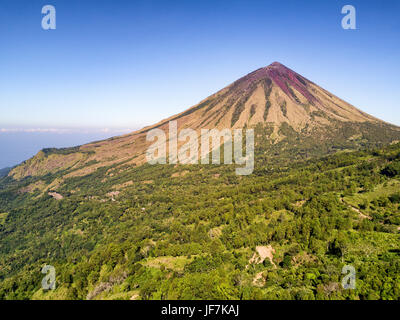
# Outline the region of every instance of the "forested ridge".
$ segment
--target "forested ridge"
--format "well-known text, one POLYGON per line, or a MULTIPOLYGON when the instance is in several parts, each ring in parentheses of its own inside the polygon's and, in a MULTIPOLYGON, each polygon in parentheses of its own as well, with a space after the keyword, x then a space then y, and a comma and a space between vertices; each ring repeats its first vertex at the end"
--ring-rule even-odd
MULTIPOLYGON (((102 167, 89 175, 65 179, 54 191, 63 197, 56 199, 41 187, 63 176, 64 172, 16 181, 9 177, 0 179, 0 299, 400 299, 400 143, 384 146, 363 145, 361 140, 358 152, 349 150, 345 138, 341 144, 311 146, 293 136, 299 147, 290 149, 282 142, 265 149, 263 143, 256 144, 256 164, 254 174, 247 176, 237 176, 233 165, 145 165, 136 167, 125 165, 102 167), (45 264, 55 266, 57 290, 41 290, 42 268, 45 264), (342 269, 347 264, 356 269, 356 289, 344 289, 341 284, 343 278, 342 269), (263 258, 257 250, 268 252, 263 258)), ((283 127, 286 137, 293 133, 283 127)), ((256 137, 263 135, 256 131, 256 137)))

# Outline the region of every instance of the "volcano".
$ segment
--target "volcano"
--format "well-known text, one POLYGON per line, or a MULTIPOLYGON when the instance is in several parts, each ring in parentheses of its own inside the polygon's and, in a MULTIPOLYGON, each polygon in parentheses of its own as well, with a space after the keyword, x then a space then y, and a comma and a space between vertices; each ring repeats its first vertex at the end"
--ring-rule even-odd
POLYGON ((286 122, 296 130, 312 125, 326 125, 335 120, 346 122, 379 122, 379 120, 359 110, 278 62, 275 62, 265 68, 261 68, 245 76, 186 111, 167 120, 178 120, 179 124, 193 128, 207 127, 214 128, 239 128, 247 126, 253 126, 259 123, 279 124, 286 122))
MULTIPOLYGON (((281 64, 275 62, 245 76, 181 113, 129 134, 70 148, 44 149, 0 178, 0 299, 170 299, 174 300, 279 299, 400 299, 396 286, 399 269, 398 244, 400 225, 400 142, 400 128, 370 116, 281 64), (184 163, 175 161, 179 144, 176 132, 185 128, 202 139, 210 129, 234 132, 245 144, 233 150, 240 155, 250 136, 251 151, 234 163, 184 163), (149 148, 156 141, 147 141, 154 129, 163 129, 160 135, 165 147, 163 153, 169 162, 151 164, 146 158, 149 148), (357 279, 362 279, 362 290, 342 290, 343 261, 350 261, 357 269, 357 279), (57 269, 56 290, 44 290, 40 281, 43 265, 57 269), (381 291, 376 282, 388 284, 387 289, 381 291)), ((220 144, 217 137, 214 150, 220 151, 220 159, 232 153, 220 144)))
POLYGON ((63 177, 84 176, 100 168, 120 163, 138 165, 146 163, 145 152, 149 145, 146 139, 146 134, 150 129, 159 128, 168 131, 168 122, 176 121, 179 129, 190 128, 195 130, 212 129, 264 127, 270 129, 261 133, 263 140, 255 144, 273 144, 286 140, 290 145, 295 142, 287 140, 288 136, 297 136, 297 146, 300 138, 308 137, 314 140, 306 142, 314 148, 321 144, 321 141, 329 142, 331 146, 346 144, 345 148, 356 148, 371 144, 387 143, 400 138, 400 132, 398 127, 384 122, 365 113, 278 62, 273 63, 250 73, 183 112, 150 126, 126 135, 73 148, 59 149, 44 149, 35 156, 12 170, 8 175, 18 180, 28 176, 37 176, 64 171, 63 177), (293 134, 288 134, 289 129, 293 134))

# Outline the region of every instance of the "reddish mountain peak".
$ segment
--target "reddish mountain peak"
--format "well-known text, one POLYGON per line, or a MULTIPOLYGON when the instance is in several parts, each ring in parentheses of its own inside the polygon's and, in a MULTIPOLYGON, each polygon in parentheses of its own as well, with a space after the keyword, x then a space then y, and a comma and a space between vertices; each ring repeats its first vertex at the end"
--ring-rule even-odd
POLYGON ((318 100, 314 96, 308 89, 310 81, 300 75, 282 64, 278 62, 274 62, 265 68, 267 74, 269 78, 275 82, 287 95, 298 102, 299 101, 292 89, 293 88, 302 94, 312 104, 318 100))
POLYGON ((272 63, 268 66, 265 68, 279 67, 288 68, 279 62, 276 61, 272 63))
POLYGON ((314 104, 319 100, 309 91, 309 86, 311 82, 297 73, 282 64, 278 62, 274 62, 266 67, 264 67, 259 69, 236 81, 232 87, 236 93, 240 95, 254 87, 254 85, 261 82, 265 82, 269 86, 271 82, 274 82, 285 94, 298 103, 300 103, 300 101, 293 89, 301 94, 308 100, 310 104, 314 104))

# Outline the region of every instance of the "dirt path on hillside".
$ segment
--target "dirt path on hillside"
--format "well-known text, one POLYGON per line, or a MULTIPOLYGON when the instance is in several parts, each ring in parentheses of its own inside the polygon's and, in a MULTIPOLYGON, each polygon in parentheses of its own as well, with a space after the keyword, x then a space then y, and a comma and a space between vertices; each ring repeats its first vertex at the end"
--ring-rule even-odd
POLYGON ((56 192, 48 192, 48 195, 59 201, 60 200, 64 199, 62 198, 64 197, 60 194, 56 192))
POLYGON ((373 218, 361 212, 361 210, 356 207, 355 207, 352 205, 343 200, 343 198, 340 198, 340 201, 346 205, 352 210, 358 213, 360 218, 363 219, 373 220, 371 219, 373 218))

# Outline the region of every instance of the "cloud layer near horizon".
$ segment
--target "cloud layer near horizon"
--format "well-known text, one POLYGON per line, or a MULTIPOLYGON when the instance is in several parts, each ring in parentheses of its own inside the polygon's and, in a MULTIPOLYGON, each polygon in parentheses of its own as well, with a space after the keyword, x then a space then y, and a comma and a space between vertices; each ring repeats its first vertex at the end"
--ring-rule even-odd
POLYGON ((61 134, 74 133, 120 133, 120 134, 124 133, 128 133, 133 131, 136 129, 118 128, 95 128, 91 129, 69 128, 0 128, 0 133, 16 133, 20 132, 27 133, 57 133, 61 134))

